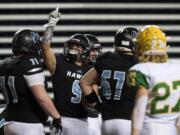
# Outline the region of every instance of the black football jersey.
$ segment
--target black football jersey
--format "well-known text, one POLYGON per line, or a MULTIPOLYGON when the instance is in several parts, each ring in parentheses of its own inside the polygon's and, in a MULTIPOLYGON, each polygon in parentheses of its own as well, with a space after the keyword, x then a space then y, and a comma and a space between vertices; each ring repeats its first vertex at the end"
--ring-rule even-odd
POLYGON ((101 93, 100 93, 102 100, 102 119, 104 120, 118 118, 126 119, 130 119, 130 118, 134 104, 134 95, 136 94, 131 92, 128 88, 125 82, 126 82, 126 73, 130 67, 131 67, 137 62, 135 58, 131 55, 115 52, 108 52, 104 54, 103 54, 99 57, 98 57, 94 66, 94 67, 97 71, 100 80, 101 88, 101 93))
POLYGON ((5 117, 6 121, 15 121, 29 123, 37 123, 41 122, 42 123, 46 121, 47 117, 47 116, 40 106, 37 102, 26 82, 23 76, 24 75, 31 75, 42 72, 43 71, 42 66, 40 59, 32 56, 25 56, 21 57, 10 57, 1 62, 0 67, 0 91, 2 92, 7 104, 6 112, 6 116, 5 117))
POLYGON ((57 62, 56 66, 56 70, 53 76, 52 77, 53 88, 54 94, 54 99, 55 105, 58 110, 62 116, 77 118, 83 118, 87 117, 87 113, 84 108, 81 101, 82 97, 82 91, 79 85, 80 78, 92 67, 88 65, 83 66, 79 66, 65 60, 65 58, 61 54, 55 57, 57 62))

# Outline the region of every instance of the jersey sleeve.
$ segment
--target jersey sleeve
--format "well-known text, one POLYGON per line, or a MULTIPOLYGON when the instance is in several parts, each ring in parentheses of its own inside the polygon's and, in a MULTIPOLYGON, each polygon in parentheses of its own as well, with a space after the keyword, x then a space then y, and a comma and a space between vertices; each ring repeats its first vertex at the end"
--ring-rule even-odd
POLYGON ((22 74, 27 75, 34 75, 34 74, 43 72, 43 63, 40 61, 42 60, 36 57, 24 57, 21 61, 20 66, 22 73, 22 74))
POLYGON ((28 56, 26 56, 22 58, 20 63, 20 67, 24 78, 26 81, 28 86, 31 87, 35 85, 43 85, 44 87, 44 82, 45 78, 43 72, 43 64, 40 58, 28 56))
POLYGON ((145 87, 147 90, 149 88, 148 79, 148 77, 140 71, 134 70, 130 70, 127 75, 127 82, 128 86, 135 90, 136 90, 141 86, 145 87))

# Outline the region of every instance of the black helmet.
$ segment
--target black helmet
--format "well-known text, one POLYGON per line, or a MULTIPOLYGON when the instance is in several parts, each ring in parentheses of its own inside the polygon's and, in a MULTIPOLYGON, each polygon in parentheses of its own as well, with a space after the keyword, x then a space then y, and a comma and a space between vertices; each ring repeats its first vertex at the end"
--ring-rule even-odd
POLYGON ((102 50, 102 47, 99 41, 96 36, 95 36, 91 34, 83 34, 88 38, 90 46, 90 50, 95 50, 96 52, 97 53, 92 55, 94 56, 89 56, 90 61, 94 63, 95 61, 96 63, 96 60, 97 56, 101 54, 102 50))
POLYGON ((120 29, 116 32, 114 39, 114 42, 115 48, 122 47, 124 47, 129 49, 133 52, 131 53, 135 53, 135 42, 134 40, 137 36, 138 30, 136 28, 132 27, 128 27, 120 29))
POLYGON ((40 37, 38 33, 29 29, 22 29, 24 30, 20 30, 15 33, 12 41, 12 51, 14 55, 24 54, 28 54, 37 56, 41 56, 42 54, 42 42, 40 37))
POLYGON ((90 49, 89 41, 86 36, 85 36, 82 34, 74 34, 76 35, 72 35, 69 40, 67 40, 64 44, 64 48, 63 53, 66 58, 66 60, 74 62, 75 61, 79 58, 77 57, 80 57, 82 61, 86 61, 88 57, 90 49), (78 45, 82 47, 83 49, 83 53, 79 54, 75 54, 70 52, 70 48, 75 45, 78 45))

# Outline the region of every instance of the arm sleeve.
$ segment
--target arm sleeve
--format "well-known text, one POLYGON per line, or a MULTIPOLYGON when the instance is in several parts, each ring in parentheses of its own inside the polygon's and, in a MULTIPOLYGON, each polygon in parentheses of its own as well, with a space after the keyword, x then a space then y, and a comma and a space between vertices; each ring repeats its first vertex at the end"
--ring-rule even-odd
POLYGON ((35 85, 43 85, 44 87, 45 83, 44 85, 45 81, 45 78, 43 72, 43 64, 39 58, 33 57, 23 57, 25 58, 21 60, 21 67, 20 67, 24 78, 27 83, 28 86, 31 87, 35 85))

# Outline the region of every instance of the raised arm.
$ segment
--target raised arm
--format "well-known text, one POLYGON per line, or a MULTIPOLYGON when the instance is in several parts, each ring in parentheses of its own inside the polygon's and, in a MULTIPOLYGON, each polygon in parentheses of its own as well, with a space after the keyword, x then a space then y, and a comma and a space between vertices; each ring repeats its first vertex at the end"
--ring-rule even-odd
POLYGON ((53 34, 54 28, 59 20, 60 16, 59 8, 57 5, 56 9, 49 14, 49 22, 43 26, 47 27, 46 28, 43 36, 43 47, 44 61, 47 68, 51 74, 52 75, 54 74, 56 67, 56 60, 55 55, 51 47, 51 45, 53 34))

